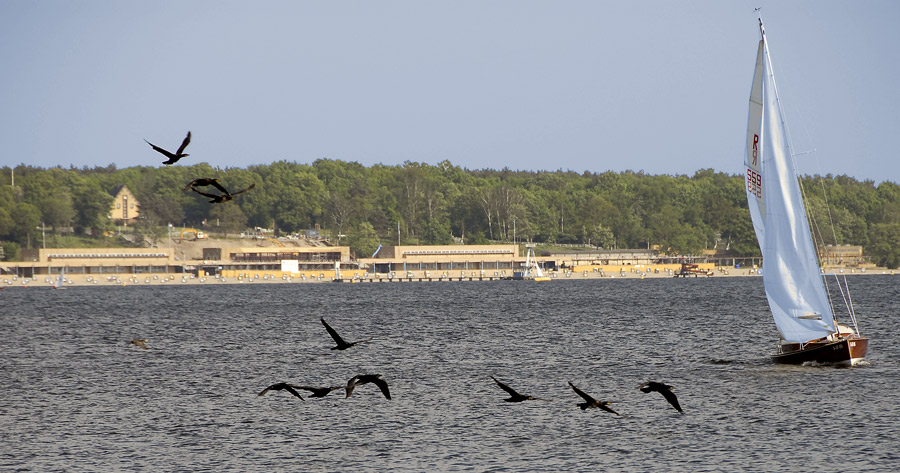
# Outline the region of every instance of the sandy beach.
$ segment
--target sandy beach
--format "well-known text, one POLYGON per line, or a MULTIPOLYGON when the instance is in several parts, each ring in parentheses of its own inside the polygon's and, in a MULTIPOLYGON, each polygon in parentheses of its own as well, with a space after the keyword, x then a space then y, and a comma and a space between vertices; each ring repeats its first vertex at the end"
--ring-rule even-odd
MULTIPOLYGON (((334 271, 290 273, 278 271, 224 271, 222 275, 216 276, 209 275, 144 273, 138 274, 121 273, 117 274, 66 274, 64 286, 86 286, 90 285, 115 286, 182 285, 249 284, 297 284, 334 282, 334 271)), ((506 271, 428 271, 424 270, 408 271, 404 275, 396 274, 368 273, 363 270, 345 270, 340 273, 344 283, 380 283, 475 281, 490 281, 506 279, 511 275, 506 271)), ((554 281, 613 278, 646 279, 675 277, 676 265, 651 265, 647 266, 629 266, 579 267, 563 271, 551 271, 544 274, 554 281)), ((761 277, 758 270, 751 268, 718 267, 702 264, 701 270, 707 272, 685 276, 691 278, 761 277)), ((0 279, 0 288, 11 287, 53 287, 60 286, 58 277, 39 276, 35 278, 8 276, 0 279)), ((866 270, 834 270, 840 274, 854 275, 867 274, 893 275, 895 271, 881 268, 866 270)))

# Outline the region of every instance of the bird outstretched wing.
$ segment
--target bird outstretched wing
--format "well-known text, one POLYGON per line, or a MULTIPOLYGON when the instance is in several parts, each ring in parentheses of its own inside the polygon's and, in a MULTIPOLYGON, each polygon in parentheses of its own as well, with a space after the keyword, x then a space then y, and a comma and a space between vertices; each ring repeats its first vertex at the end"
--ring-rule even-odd
POLYGON ((225 194, 229 193, 228 192, 222 185, 218 183, 217 179, 210 179, 209 181, 209 185, 211 185, 221 192, 225 194))
MULTIPOLYGON (((229 194, 233 196, 234 196, 248 191, 254 188, 256 183, 252 183, 248 188, 235 192, 229 194)), ((224 190, 225 189, 220 186, 216 186, 218 188, 224 191, 224 190)))
MULTIPOLYGON (((348 345, 335 330, 322 318, 320 320, 329 334, 338 345, 341 346, 348 345)), ((355 381, 356 377, 354 377, 352 381, 355 381)))
POLYGON ((678 411, 684 413, 678 402, 676 395, 670 390, 672 388, 661 389, 660 392, 669 403, 678 411))
POLYGON ((574 392, 580 396, 586 401, 590 403, 596 402, 596 399, 595 399, 575 386, 575 385, 570 382, 568 383, 570 386, 574 391, 574 392))
POLYGON ((382 379, 378 378, 371 381, 377 385, 387 400, 391 400, 391 396, 389 391, 387 382, 382 379))
POLYGON ((346 395, 345 393, 345 398, 349 398, 351 395, 356 386, 356 383, 359 378, 359 375, 355 375, 357 376, 352 377, 348 382, 345 389, 346 395))
POLYGON ((191 133, 192 132, 188 131, 187 134, 182 143, 178 149, 176 153, 176 155, 182 155, 185 148, 187 147, 191 140, 191 133))
POLYGON ((216 199, 221 197, 220 195, 212 194, 200 191, 193 187, 191 187, 191 190, 203 196, 210 198, 216 199))
POLYGON ((144 141, 148 144, 156 151, 164 155, 170 159, 177 159, 174 154, 166 150, 151 143, 145 139, 144 141))
POLYGON ((293 385, 285 384, 284 389, 291 393, 293 395, 302 400, 304 400, 304 398, 291 386, 293 385))
POLYGON ((501 382, 492 376, 491 377, 499 387, 514 397, 519 397, 522 396, 513 389, 507 385, 501 382))

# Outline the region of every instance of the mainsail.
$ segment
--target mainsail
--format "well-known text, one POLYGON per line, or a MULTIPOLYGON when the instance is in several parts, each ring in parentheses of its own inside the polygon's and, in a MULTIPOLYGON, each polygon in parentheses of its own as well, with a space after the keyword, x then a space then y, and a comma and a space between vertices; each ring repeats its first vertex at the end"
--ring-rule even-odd
POLYGON ((835 320, 822 279, 789 143, 783 115, 778 97, 764 30, 760 21, 761 36, 751 92, 745 157, 747 198, 753 223, 763 257, 763 278, 770 309, 779 332, 786 341, 801 343, 825 337, 835 332, 835 320))

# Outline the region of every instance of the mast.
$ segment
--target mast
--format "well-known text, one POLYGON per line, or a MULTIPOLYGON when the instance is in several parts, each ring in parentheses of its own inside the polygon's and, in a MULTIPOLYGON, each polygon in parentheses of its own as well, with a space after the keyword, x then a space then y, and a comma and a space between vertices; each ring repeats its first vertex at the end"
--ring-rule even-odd
POLYGON ((751 215, 764 260, 763 277, 768 301, 775 323, 785 340, 801 343, 831 334, 835 330, 833 310, 825 289, 802 195, 796 164, 791 153, 791 144, 781 100, 777 90, 764 25, 760 16, 759 21, 760 37, 750 98, 745 160, 746 172, 746 191, 751 215))

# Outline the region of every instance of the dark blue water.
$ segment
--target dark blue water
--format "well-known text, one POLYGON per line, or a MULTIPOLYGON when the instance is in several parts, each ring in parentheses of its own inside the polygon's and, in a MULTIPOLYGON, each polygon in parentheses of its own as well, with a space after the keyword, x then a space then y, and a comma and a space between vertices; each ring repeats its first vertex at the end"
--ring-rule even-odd
POLYGON ((849 278, 863 334, 872 337, 868 362, 852 369, 778 366, 768 360, 778 337, 768 312, 760 278, 473 282, 378 284, 310 284, 135 287, 8 288, 0 293, 0 470, 109 470, 442 471, 889 471, 900 462, 900 432, 897 397, 900 345, 895 307, 900 280, 890 276, 856 276, 849 278), (303 385, 339 385, 358 373, 380 373, 389 382, 393 400, 385 400, 373 385, 360 386, 348 400, 338 390, 323 399, 299 400, 282 391, 256 396, 262 388, 280 380, 303 385), (597 410, 581 411, 567 380, 600 399, 612 400, 622 418, 597 410), (650 379, 674 385, 685 414, 677 414, 657 393, 643 394, 635 388, 650 379), (328 350, 333 344, 318 319, 323 316, 350 341, 373 337, 370 342, 342 352, 328 350), (521 392, 551 400, 510 404, 489 376, 493 375, 521 392), (148 338, 149 351, 125 343, 134 338, 148 338))

